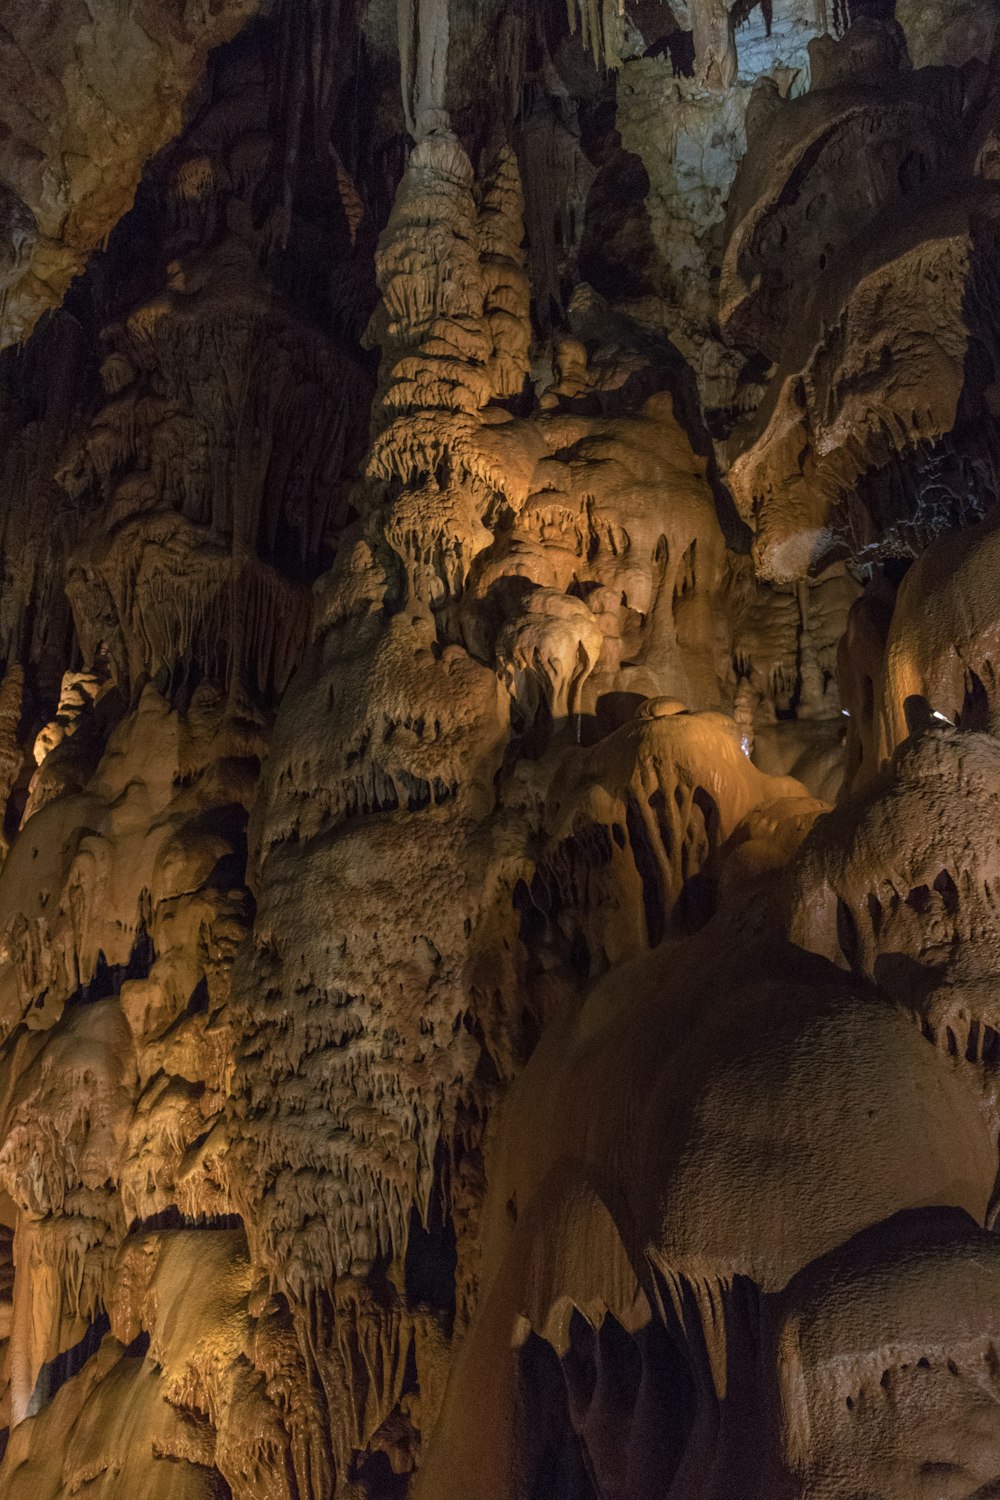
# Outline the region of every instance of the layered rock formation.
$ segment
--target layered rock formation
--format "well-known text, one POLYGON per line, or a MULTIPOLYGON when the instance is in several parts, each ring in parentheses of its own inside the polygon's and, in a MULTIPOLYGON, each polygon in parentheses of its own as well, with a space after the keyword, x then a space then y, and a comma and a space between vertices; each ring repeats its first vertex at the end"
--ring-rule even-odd
POLYGON ((523 0, 306 0, 261 7, 50 2, 2 21, 10 122, 0 141, 4 355, 0 359, 0 1493, 12 1500, 400 1500, 971 1500, 1000 1492, 998 876, 991 832, 1000 796, 997 606, 999 78, 994 5, 876 0, 523 0))

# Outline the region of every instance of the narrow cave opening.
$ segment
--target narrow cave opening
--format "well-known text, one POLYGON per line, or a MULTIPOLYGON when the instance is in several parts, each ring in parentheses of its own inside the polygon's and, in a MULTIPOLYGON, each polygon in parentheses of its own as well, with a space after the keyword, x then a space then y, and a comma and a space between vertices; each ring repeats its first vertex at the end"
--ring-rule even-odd
POLYGON ((519 1409, 525 1425, 524 1449, 531 1454, 532 1481, 527 1500, 601 1500, 589 1476, 583 1448, 570 1420, 565 1384, 559 1358, 548 1342, 532 1332, 519 1353, 519 1409))
POLYGON ((409 1490, 410 1474, 394 1472, 389 1456, 384 1452, 379 1451, 366 1456, 355 1466, 354 1479, 368 1500, 404 1500, 409 1490))
POLYGON ((436 1205, 432 1210, 428 1224, 423 1223, 416 1208, 411 1211, 404 1268, 404 1278, 407 1300, 410 1305, 428 1307, 444 1315, 449 1325, 454 1319, 456 1304, 455 1274, 457 1263, 457 1243, 453 1221, 440 1202, 441 1194, 435 1194, 436 1205))
POLYGON ((101 1312, 89 1325, 83 1335, 74 1345, 43 1365, 39 1373, 27 1413, 33 1415, 52 1399, 61 1387, 78 1373, 99 1348, 104 1337, 110 1331, 110 1320, 106 1312, 101 1312))
POLYGON ((152 941, 144 921, 140 919, 136 936, 129 958, 124 964, 109 964, 103 950, 99 951, 93 974, 66 1002, 67 1005, 86 1005, 115 997, 120 994, 123 985, 128 981, 145 978, 148 974, 155 956, 152 941))
POLYGON ((626 802, 626 822, 629 846, 641 884, 644 916, 649 946, 654 949, 662 942, 666 932, 666 911, 662 875, 650 835, 636 799, 630 796, 626 802))
POLYGON ((961 709, 956 717, 956 725, 964 729, 981 732, 989 732, 991 728, 991 716, 990 697, 982 678, 976 671, 970 668, 966 670, 965 692, 961 709))
POLYGON ((866 19, 887 22, 894 20, 896 12, 896 0, 837 0, 839 11, 838 22, 840 30, 845 30, 862 19, 866 19))

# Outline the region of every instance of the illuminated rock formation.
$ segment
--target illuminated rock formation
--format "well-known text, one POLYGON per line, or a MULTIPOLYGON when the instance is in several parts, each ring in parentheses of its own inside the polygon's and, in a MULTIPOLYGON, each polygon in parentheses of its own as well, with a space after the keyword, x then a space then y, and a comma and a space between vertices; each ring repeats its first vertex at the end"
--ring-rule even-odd
POLYGON ((756 529, 758 562, 768 577, 797 578, 846 548, 860 558, 922 547, 939 529, 977 517, 989 504, 988 481, 970 487, 962 470, 978 463, 983 421, 982 405, 997 342, 993 290, 996 274, 993 226, 1000 202, 977 154, 976 126, 989 111, 993 81, 975 69, 930 67, 910 72, 901 31, 872 21, 854 28, 838 46, 826 38, 812 46, 813 86, 809 94, 787 103, 763 88, 755 103, 751 144, 730 198, 730 236, 722 271, 720 319, 730 338, 756 349, 774 365, 769 390, 748 431, 737 430, 729 441, 729 476, 737 503, 756 529), (830 190, 845 161, 853 165, 848 194, 830 190))
POLYGON ((982 1500, 1000 1490, 998 859, 1000 598, 997 538, 1000 87, 990 0, 399 0, 283 0, 275 5, 49 0, 0 21, 8 101, 0 114, 0 462, 0 1494, 22 1500, 778 1500, 982 1500))
POLYGON ((0 38, 5 94, 0 133, 0 346, 26 338, 42 311, 58 306, 70 282, 131 203, 144 165, 180 129, 185 105, 211 49, 232 37, 258 8, 253 0, 229 0, 207 7, 181 0, 77 0, 38 6, 16 2, 4 14, 0 38))

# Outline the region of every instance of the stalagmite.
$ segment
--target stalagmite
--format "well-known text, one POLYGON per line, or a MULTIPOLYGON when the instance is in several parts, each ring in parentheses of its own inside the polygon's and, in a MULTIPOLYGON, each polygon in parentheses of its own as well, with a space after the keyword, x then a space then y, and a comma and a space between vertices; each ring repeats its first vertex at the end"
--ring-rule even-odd
POLYGON ((991 0, 741 4, 717 0, 325 0, 267 5, 55 0, 11 9, 0 42, 0 528, 0 1495, 9 1500, 841 1500, 973 1500, 997 1493, 1000 966, 998 524, 998 16, 991 0))

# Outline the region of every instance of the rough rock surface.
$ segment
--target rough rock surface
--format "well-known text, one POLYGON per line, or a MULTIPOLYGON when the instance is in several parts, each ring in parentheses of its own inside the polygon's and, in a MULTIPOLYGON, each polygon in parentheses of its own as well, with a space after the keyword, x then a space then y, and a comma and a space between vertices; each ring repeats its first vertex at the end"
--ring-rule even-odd
POLYGON ((1000 444, 1000 55, 992 0, 278 0, 45 0, 0 16, 0 675, 0 1495, 28 1500, 984 1500, 1000 1491, 1000 862, 1000 444))
POLYGON ((0 22, 4 103, 0 108, 0 347, 26 338, 42 312, 58 306, 72 278, 83 270, 89 255, 129 207, 146 161, 177 133, 209 51, 233 36, 260 7, 256 0, 87 0, 11 0, 0 22))

